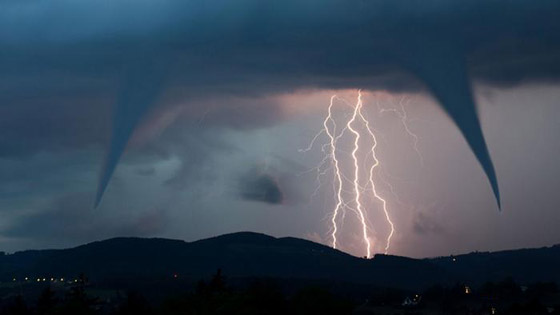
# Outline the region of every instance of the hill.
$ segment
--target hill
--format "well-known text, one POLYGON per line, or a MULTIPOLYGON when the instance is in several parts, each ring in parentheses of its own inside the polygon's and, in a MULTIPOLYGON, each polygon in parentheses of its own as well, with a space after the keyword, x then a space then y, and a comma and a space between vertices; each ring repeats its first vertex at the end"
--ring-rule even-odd
POLYGON ((239 232, 193 242, 155 238, 116 238, 92 243, 68 249, 54 250, 31 250, 0 256, 0 281, 10 281, 14 278, 18 279, 55 278, 71 278, 83 272, 93 281, 101 281, 143 279, 165 280, 177 277, 195 280, 208 277, 220 269, 231 278, 245 278, 262 277, 288 280, 341 282, 372 286, 411 289, 421 289, 437 283, 442 284, 460 282, 477 284, 489 280, 499 280, 510 276, 521 282, 550 281, 560 281, 560 246, 536 249, 528 249, 488 253, 473 253, 459 256, 428 259, 416 259, 378 254, 372 259, 358 258, 323 245, 296 238, 276 238, 262 234, 247 232, 239 232))

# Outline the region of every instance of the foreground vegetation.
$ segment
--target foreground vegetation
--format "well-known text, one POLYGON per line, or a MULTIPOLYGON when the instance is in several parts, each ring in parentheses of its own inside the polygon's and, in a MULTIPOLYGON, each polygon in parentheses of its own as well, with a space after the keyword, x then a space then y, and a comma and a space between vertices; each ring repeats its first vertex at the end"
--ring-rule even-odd
POLYGON ((527 286, 518 285, 510 278, 497 283, 489 282, 476 288, 458 283, 452 286, 434 286, 422 292, 416 292, 385 288, 370 289, 365 300, 349 292, 334 292, 321 286, 308 285, 289 292, 274 280, 255 279, 242 286, 228 284, 227 278, 218 270, 214 276, 205 281, 200 281, 190 290, 168 294, 162 299, 156 301, 147 293, 136 290, 129 290, 123 295, 119 290, 107 291, 97 289, 89 283, 85 276, 81 275, 75 285, 60 289, 47 284, 35 299, 15 293, 1 299, 0 314, 11 315, 75 315, 80 314, 133 315, 246 314, 271 314, 321 314, 326 315, 333 314, 560 314, 560 297, 556 283, 537 283, 527 286))

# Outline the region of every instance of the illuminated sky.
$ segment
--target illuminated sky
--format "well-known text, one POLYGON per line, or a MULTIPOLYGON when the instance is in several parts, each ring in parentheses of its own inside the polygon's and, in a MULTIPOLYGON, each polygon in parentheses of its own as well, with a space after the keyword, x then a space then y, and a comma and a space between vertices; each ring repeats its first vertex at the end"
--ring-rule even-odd
MULTIPOLYGON (((391 253, 420 257, 485 250, 559 244, 560 168, 557 164, 560 148, 559 24, 551 13, 559 7, 552 1, 533 5, 523 1, 508 2, 507 10, 501 10, 501 2, 474 1, 468 6, 439 1, 410 6, 398 1, 352 2, 287 1, 281 5, 265 5, 249 0, 236 2, 235 6, 219 0, 202 6, 194 2, 106 1, 102 9, 89 1, 77 3, 59 0, 50 3, 32 0, 0 2, 0 85, 0 250, 9 251, 31 248, 64 247, 115 236, 167 237, 193 240, 236 231, 255 231, 277 236, 295 236, 330 244, 329 213, 335 204, 329 179, 317 190, 316 173, 309 171, 323 159, 319 148, 301 153, 322 125, 332 93, 354 102, 359 88, 364 92, 364 108, 379 138, 378 157, 394 194, 385 189, 379 191, 387 198, 396 228, 391 253), (498 212, 487 177, 462 135, 429 91, 437 90, 429 80, 449 70, 448 55, 466 61, 483 130, 502 194, 502 212, 498 212), (106 155, 117 132, 114 126, 132 131, 132 138, 122 137, 127 146, 98 209, 93 206, 106 155), (398 116, 391 112, 379 113, 379 108, 395 108, 405 98, 409 129, 417 135, 421 161, 398 116), (407 65, 435 58, 434 71, 407 65), (131 107, 116 109, 127 95, 132 95, 131 107), (140 92, 128 87, 149 82, 140 92), (331 24, 332 15, 341 19, 331 24)), ((341 234, 341 249, 360 256, 364 255, 359 225, 350 217, 341 234)), ((368 212, 381 240, 387 231, 379 208, 368 205, 368 212)))

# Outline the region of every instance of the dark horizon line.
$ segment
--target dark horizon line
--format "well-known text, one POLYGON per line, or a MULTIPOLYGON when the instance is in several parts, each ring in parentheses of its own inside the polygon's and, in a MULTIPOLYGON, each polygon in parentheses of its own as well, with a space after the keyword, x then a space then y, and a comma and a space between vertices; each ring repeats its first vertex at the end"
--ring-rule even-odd
MULTIPOLYGON (((183 239, 179 239, 160 237, 123 236, 110 237, 105 239, 97 240, 69 247, 57 248, 29 249, 18 250, 13 252, 0 251, 6 255, 11 255, 24 252, 41 251, 50 251, 69 250, 96 243, 108 242, 109 241, 121 239, 159 240, 183 242, 189 244, 214 239, 236 235, 247 234, 257 235, 267 237, 274 239, 295 239, 312 243, 325 247, 331 250, 337 251, 350 256, 358 258, 364 258, 361 256, 357 256, 321 243, 302 238, 290 236, 286 236, 278 237, 259 232, 249 231, 239 231, 237 232, 231 232, 204 238, 197 239, 192 241, 187 241, 183 239)), ((494 250, 487 250, 483 251, 475 250, 465 253, 442 255, 438 256, 418 257, 390 254, 385 254, 381 252, 375 254, 371 259, 373 259, 377 256, 388 256, 401 257, 419 260, 428 259, 433 259, 449 257, 458 257, 475 253, 483 254, 486 253, 499 253, 523 250, 527 250, 549 248, 560 246, 560 243, 554 243, 554 244, 532 247, 527 247, 509 248, 494 250)))

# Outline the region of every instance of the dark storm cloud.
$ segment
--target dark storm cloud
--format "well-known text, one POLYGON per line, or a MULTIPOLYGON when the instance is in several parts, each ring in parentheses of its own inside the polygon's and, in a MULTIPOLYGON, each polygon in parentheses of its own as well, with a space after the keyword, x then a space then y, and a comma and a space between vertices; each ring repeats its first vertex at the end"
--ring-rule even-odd
POLYGON ((84 96, 77 96, 67 99, 54 96, 50 98, 28 99, 2 103, 0 107, 0 157, 25 157, 40 151, 51 151, 72 148, 83 148, 93 145, 99 145, 107 142, 110 135, 109 129, 110 125, 110 109, 106 100, 91 98, 84 96))
POLYGON ((264 202, 270 204, 281 204, 283 200, 283 194, 276 179, 274 179, 271 175, 263 173, 257 172, 247 176, 241 182, 241 189, 240 196, 244 199, 250 201, 264 202))
POLYGON ((80 242, 91 240, 92 235, 107 237, 126 235, 133 235, 150 236, 161 232, 165 225, 165 219, 164 212, 160 211, 149 212, 123 220, 110 220, 95 212, 91 208, 92 196, 88 193, 68 193, 53 201, 47 208, 33 214, 25 215, 18 219, 10 226, 2 232, 3 236, 18 238, 41 239, 46 242, 52 241, 71 240, 75 242, 80 242))
POLYGON ((155 174, 156 172, 155 168, 153 167, 149 167, 145 168, 139 168, 136 170, 136 174, 143 176, 150 176, 155 174))
MULTIPOLYGON (((0 85, 2 110, 20 121, 16 124, 1 124, 3 154, 30 152, 58 145, 75 146, 100 141, 98 132, 83 132, 81 137, 66 137, 59 128, 41 127, 41 118, 63 117, 68 110, 46 105, 43 100, 53 98, 64 102, 83 91, 94 91, 93 99, 115 95, 112 138, 98 190, 99 200, 136 126, 155 104, 168 105, 183 103, 196 107, 205 96, 229 96, 258 97, 305 88, 340 88, 351 87, 411 90, 425 84, 438 100, 462 132, 486 173, 499 202, 496 176, 482 135, 471 95, 469 77, 492 84, 509 85, 528 80, 557 80, 560 73, 560 23, 557 18, 560 6, 557 0, 471 1, 352 1, 330 0, 266 2, 252 0, 232 1, 75 1, 48 1, 0 2, 0 85), (21 125, 27 126, 33 140, 22 146, 27 139, 17 131, 21 125), (20 107, 31 95, 35 106, 20 107), (38 106, 47 106, 53 110, 37 111, 38 106)), ((70 135, 83 127, 81 123, 63 129, 70 135)), ((80 119, 91 119, 85 113, 80 119)))
MULTIPOLYGON (((121 1, 99 3, 92 1, 73 2, 63 1, 41 2, 37 1, 0 3, 3 7, 0 38, 4 46, 3 55, 9 57, 2 62, 5 73, 18 74, 22 72, 49 73, 71 73, 97 77, 116 73, 132 55, 159 56, 164 55, 181 59, 179 68, 171 67, 167 69, 172 76, 181 77, 188 83, 207 87, 206 92, 228 81, 228 87, 222 85, 222 92, 248 82, 257 83, 253 94, 267 86, 272 90, 279 89, 262 80, 262 75, 279 74, 273 78, 274 84, 297 86, 309 79, 296 76, 315 74, 323 79, 308 84, 341 85, 337 81, 373 76, 372 70, 390 70, 390 63, 404 63, 399 59, 415 50, 432 51, 441 47, 451 47, 467 55, 474 71, 480 76, 496 82, 516 81, 521 77, 557 77, 558 25, 556 18, 560 5, 555 1, 471 1, 467 3, 458 1, 285 1, 277 3, 265 3, 249 0, 235 2, 221 1, 198 2, 194 1, 121 1), (240 76, 235 70, 245 70, 240 76)), ((73 82, 65 81, 64 86, 79 85, 79 81, 73 82)), ((147 57, 142 63, 150 65, 147 57)))

